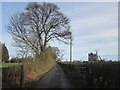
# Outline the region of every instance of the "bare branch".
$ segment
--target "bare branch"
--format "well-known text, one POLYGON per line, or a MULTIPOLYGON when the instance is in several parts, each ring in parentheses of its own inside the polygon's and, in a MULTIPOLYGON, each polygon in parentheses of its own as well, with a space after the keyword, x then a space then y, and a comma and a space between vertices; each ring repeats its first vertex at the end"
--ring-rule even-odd
POLYGON ((56 5, 52 3, 30 3, 26 6, 25 10, 27 11, 19 13, 17 13, 12 16, 11 16, 10 20, 10 24, 8 26, 8 30, 9 32, 12 36, 14 40, 14 42, 16 46, 21 48, 26 46, 29 47, 30 50, 34 50, 35 53, 39 54, 45 49, 47 45, 50 40, 55 39, 65 43, 67 43, 70 38, 71 31, 70 30, 69 20, 63 13, 59 11, 60 8, 56 5))

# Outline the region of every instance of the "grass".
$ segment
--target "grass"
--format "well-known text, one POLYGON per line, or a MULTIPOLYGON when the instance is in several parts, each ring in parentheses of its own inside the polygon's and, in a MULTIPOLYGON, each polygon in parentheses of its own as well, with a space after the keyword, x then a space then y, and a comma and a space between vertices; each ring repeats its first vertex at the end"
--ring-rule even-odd
POLYGON ((0 63, 0 68, 4 68, 9 67, 22 65, 22 63, 0 63))

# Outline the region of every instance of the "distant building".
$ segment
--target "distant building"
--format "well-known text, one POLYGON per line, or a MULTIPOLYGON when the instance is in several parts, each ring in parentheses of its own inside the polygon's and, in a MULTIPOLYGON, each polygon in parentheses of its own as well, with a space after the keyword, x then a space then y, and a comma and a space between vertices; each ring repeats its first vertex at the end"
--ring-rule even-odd
POLYGON ((88 53, 88 61, 97 61, 98 60, 98 56, 96 52, 96 54, 94 54, 91 52, 92 53, 88 53))

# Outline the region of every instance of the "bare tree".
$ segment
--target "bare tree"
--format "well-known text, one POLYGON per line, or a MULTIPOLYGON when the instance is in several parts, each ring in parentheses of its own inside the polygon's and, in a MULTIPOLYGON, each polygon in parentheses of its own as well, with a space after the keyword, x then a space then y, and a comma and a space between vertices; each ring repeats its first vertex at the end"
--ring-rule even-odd
POLYGON ((61 61, 63 58, 64 54, 64 50, 59 50, 59 48, 57 47, 52 47, 54 53, 55 53, 57 61, 61 61))
POLYGON ((17 51, 18 57, 25 58, 28 56, 29 50, 27 49, 20 49, 18 50, 17 51))
POLYGON ((71 31, 70 30, 69 20, 63 13, 59 11, 60 8, 54 4, 52 3, 29 3, 26 7, 24 12, 19 12, 10 17, 10 24, 8 26, 8 30, 9 32, 12 36, 14 40, 14 45, 18 47, 23 48, 27 46, 30 49, 34 50, 37 56, 38 55, 46 48, 49 41, 55 39, 65 43, 66 45, 68 42, 68 41, 70 38, 71 31))

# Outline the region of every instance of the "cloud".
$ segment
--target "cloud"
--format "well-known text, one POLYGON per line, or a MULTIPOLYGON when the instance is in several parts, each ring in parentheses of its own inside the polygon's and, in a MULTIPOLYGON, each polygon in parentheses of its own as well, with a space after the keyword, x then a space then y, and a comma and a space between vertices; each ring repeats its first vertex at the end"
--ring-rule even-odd
POLYGON ((110 28, 103 30, 105 29, 101 30, 97 31, 98 32, 93 32, 93 35, 92 33, 82 36, 77 36, 75 37, 75 41, 87 42, 96 40, 100 41, 98 40, 105 40, 107 43, 107 39, 108 40, 116 39, 114 40, 118 39, 118 28, 116 27, 114 28, 108 29, 110 28))
MULTIPOLYGON (((102 4, 102 6, 98 3, 91 6, 88 2, 88 4, 82 4, 77 7, 77 5, 76 5, 75 9, 73 4, 73 10, 69 10, 65 13, 72 13, 68 15, 70 17, 71 23, 71 29, 73 33, 73 39, 74 37, 73 44, 73 59, 80 59, 84 57, 84 56, 87 57, 88 52, 93 51, 93 53, 96 49, 98 50, 100 55, 107 55, 118 54, 118 26, 117 28, 118 18, 117 3, 114 3, 114 6, 113 3, 106 3, 102 4)), ((63 45, 56 44, 53 44, 61 48, 59 49, 64 49, 66 54, 64 57, 69 59, 69 48, 65 48, 67 47, 63 45)))
POLYGON ((101 4, 97 3, 98 4, 94 3, 96 4, 91 5, 93 4, 87 4, 86 6, 86 3, 84 7, 84 5, 77 7, 78 8, 74 10, 70 10, 74 12, 70 12, 74 14, 72 15, 71 13, 72 18, 71 19, 71 29, 76 36, 76 34, 80 34, 93 33, 99 31, 99 29, 111 28, 112 27, 117 26, 118 20, 118 12, 117 3, 113 4, 115 3, 110 4, 112 3, 105 3, 107 4, 101 3, 103 4, 99 3, 101 4), (81 32, 83 33, 80 33, 81 32))
MULTIPOLYGON (((56 3, 61 6, 63 7, 60 7, 65 15, 69 17, 71 21, 70 23, 71 25, 71 31, 73 32, 73 36, 74 38, 72 50, 73 50, 73 59, 82 59, 84 56, 87 57, 88 52, 92 51, 96 51, 94 50, 98 49, 100 55, 106 55, 117 54, 118 50, 118 30, 117 26, 118 20, 118 9, 117 3, 72 3, 68 6, 67 7, 67 3, 56 3)), ((64 56, 65 61, 67 58, 69 61, 69 45, 64 45, 66 44, 59 43, 56 41, 48 43, 52 46, 59 47, 60 50, 64 50, 65 55, 64 56)), ((7 44, 5 45, 8 47, 11 56, 15 56, 15 48, 13 48, 11 44, 12 38, 6 33, 7 34, 3 34, 3 42, 7 44)))
POLYGON ((2 35, 0 35, 0 42, 2 42, 2 35))
POLYGON ((74 45, 72 46, 75 48, 77 49, 74 49, 74 53, 81 53, 83 55, 87 55, 85 54, 91 51, 89 50, 95 51, 96 49, 100 50, 101 54, 117 54, 118 46, 118 36, 117 32, 113 32, 118 30, 116 29, 112 29, 108 31, 107 30, 103 32, 99 33, 99 31, 97 35, 97 33, 94 35, 91 34, 87 36, 81 37, 76 37, 74 41, 73 42, 74 45))
POLYGON ((105 27, 113 25, 111 26, 116 25, 117 25, 117 21, 118 17, 116 13, 115 15, 112 14, 108 15, 97 15, 93 17, 81 18, 80 19, 78 18, 77 20, 73 20, 71 23, 71 31, 72 29, 74 33, 74 31, 77 32, 80 30, 81 31, 85 31, 85 29, 87 33, 88 31, 91 32, 91 31, 96 29, 96 31, 100 29, 98 28, 105 27))

